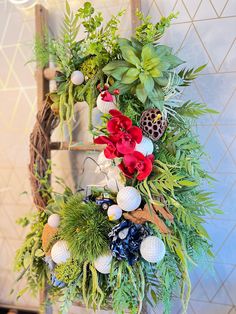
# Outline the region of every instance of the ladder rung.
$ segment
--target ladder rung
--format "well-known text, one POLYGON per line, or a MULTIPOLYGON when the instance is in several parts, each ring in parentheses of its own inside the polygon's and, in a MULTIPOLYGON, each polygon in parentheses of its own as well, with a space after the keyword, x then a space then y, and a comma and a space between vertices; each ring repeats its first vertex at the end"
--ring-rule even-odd
POLYGON ((106 145, 97 144, 91 143, 81 143, 81 144, 73 142, 70 144, 66 142, 52 142, 50 145, 51 150, 61 150, 80 151, 102 151, 105 149, 106 145))

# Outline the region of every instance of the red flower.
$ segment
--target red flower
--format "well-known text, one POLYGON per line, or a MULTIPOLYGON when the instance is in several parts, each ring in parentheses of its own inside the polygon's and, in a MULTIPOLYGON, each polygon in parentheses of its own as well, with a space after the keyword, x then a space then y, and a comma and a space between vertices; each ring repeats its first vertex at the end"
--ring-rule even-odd
POLYGON ((135 140, 133 139, 131 135, 127 133, 122 133, 120 137, 117 143, 116 142, 116 147, 118 151, 119 152, 124 155, 126 154, 130 154, 130 153, 134 152, 136 144, 135 140))
POLYGON ((149 155, 145 157, 142 153, 135 151, 132 154, 128 154, 124 156, 123 160, 119 166, 119 167, 125 175, 129 178, 133 178, 134 175, 137 171, 137 178, 140 182, 141 181, 148 177, 150 174, 152 170, 154 158, 154 155, 149 155))
POLYGON ((114 135, 115 138, 118 138, 116 145, 117 149, 120 153, 125 155, 128 154, 133 153, 135 149, 137 143, 140 143, 142 139, 142 133, 141 129, 135 126, 132 126, 130 129, 124 132, 116 133, 119 135, 114 135))
POLYGON ((112 116, 112 118, 108 121, 107 126, 107 130, 110 132, 108 133, 115 134, 122 133, 132 127, 132 120, 129 118, 123 115, 120 111, 116 110, 110 110, 109 112, 112 116))
POLYGON ((106 149, 105 147, 104 153, 105 157, 109 159, 113 159, 119 156, 119 152, 118 154, 115 144, 112 140, 112 139, 106 136, 99 136, 98 138, 94 139, 94 143, 97 144, 107 144, 106 149))
POLYGON ((142 131, 139 127, 135 126, 132 126, 132 120, 129 118, 123 115, 120 111, 113 109, 109 111, 109 112, 112 117, 107 123, 107 128, 108 132, 115 135, 122 134, 129 134, 135 142, 140 143, 142 139, 143 135, 142 136, 142 131))
POLYGON ((112 117, 107 124, 107 129, 110 134, 108 137, 104 136, 101 136, 94 140, 95 143, 102 144, 106 144, 108 145, 104 152, 105 156, 110 159, 117 157, 121 157, 126 154, 130 154, 134 152, 136 144, 141 142, 142 138, 142 132, 140 128, 136 126, 132 126, 132 120, 124 115, 118 110, 110 110, 109 114, 110 113, 112 117))

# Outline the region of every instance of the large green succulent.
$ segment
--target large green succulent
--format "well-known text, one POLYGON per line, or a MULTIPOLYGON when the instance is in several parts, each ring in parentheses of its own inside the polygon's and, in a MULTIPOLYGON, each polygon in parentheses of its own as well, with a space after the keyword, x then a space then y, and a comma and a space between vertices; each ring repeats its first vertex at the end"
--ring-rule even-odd
POLYGON ((122 59, 113 61, 108 64, 103 68, 103 72, 107 75, 113 77, 116 81, 112 88, 119 88, 122 95, 123 94, 130 91, 135 94, 140 101, 145 103, 148 98, 153 104, 158 106, 158 102, 163 101, 164 97, 163 87, 165 87, 168 83, 170 72, 184 62, 178 58, 178 57, 172 54, 172 49, 163 45, 159 45, 155 46, 150 43, 143 45, 135 39, 129 41, 125 39, 121 39, 119 43, 122 59))

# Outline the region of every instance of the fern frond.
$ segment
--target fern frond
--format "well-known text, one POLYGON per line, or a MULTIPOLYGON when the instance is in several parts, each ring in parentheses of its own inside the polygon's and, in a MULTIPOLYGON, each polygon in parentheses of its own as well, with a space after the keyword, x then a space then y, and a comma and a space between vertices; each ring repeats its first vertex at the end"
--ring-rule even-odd
POLYGON ((207 64, 204 64, 196 69, 192 68, 191 69, 187 69, 185 68, 181 70, 178 74, 183 80, 183 82, 181 86, 189 86, 193 80, 197 78, 199 73, 200 72, 205 68, 207 64))
POLYGON ((63 23, 61 30, 61 37, 64 44, 70 50, 72 49, 75 43, 75 41, 79 31, 80 25, 78 25, 78 21, 79 17, 72 12, 69 5, 68 1, 66 1, 66 12, 64 16, 64 20, 63 23))
POLYGON ((42 38, 38 36, 35 37, 34 50, 35 60, 39 65, 39 66, 43 68, 44 67, 49 63, 50 52, 49 49, 49 38, 47 33, 45 31, 43 37, 44 38, 42 38))
POLYGON ((218 113, 216 110, 208 108, 206 104, 202 103, 193 102, 191 101, 187 101, 180 107, 176 108, 176 112, 181 116, 190 118, 195 119, 199 118, 201 116, 209 113, 212 114, 216 114, 218 113))

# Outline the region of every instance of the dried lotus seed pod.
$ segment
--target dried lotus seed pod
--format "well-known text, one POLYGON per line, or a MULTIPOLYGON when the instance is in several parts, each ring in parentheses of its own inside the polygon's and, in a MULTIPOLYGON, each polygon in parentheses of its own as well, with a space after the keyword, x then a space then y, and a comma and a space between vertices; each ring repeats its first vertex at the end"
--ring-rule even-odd
POLYGON ((140 127, 145 135, 150 138, 154 141, 157 141, 164 133, 167 126, 167 120, 163 118, 161 113, 159 109, 156 109, 152 108, 154 109, 149 109, 144 111, 142 114, 140 121, 140 127))

